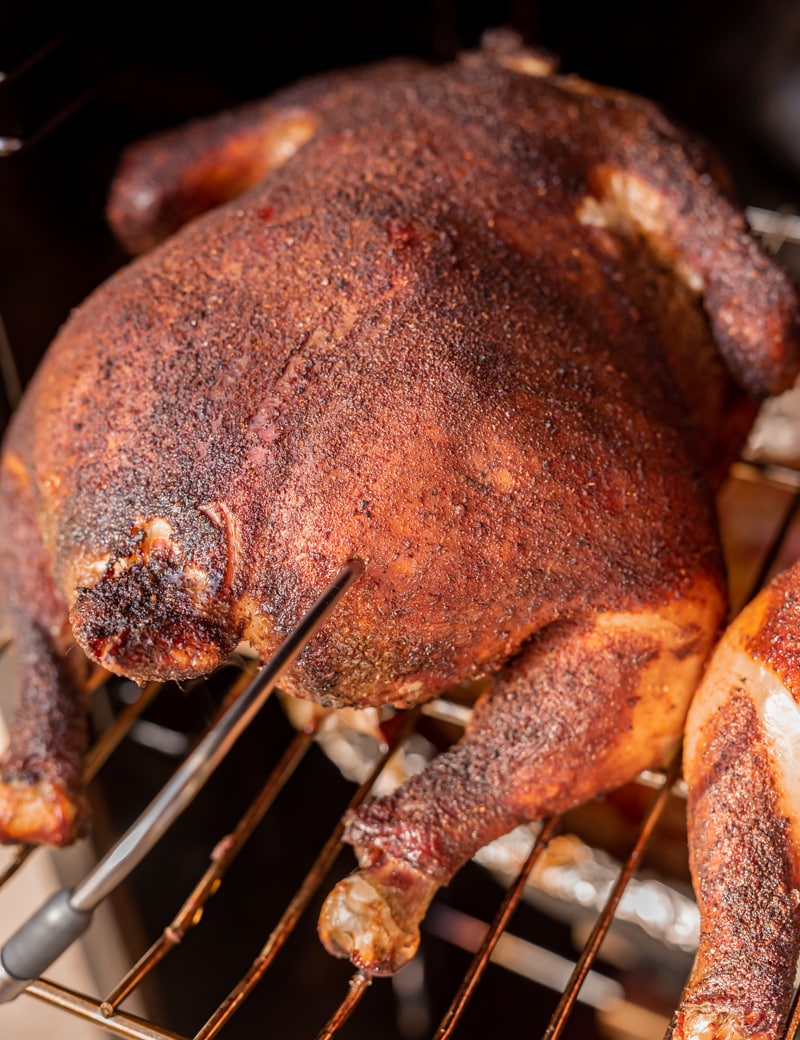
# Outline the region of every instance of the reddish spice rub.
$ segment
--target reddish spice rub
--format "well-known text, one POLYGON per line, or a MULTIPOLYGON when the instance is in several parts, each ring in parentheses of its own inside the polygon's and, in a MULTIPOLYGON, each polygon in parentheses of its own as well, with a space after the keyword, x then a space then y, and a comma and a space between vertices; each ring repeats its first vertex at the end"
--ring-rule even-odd
POLYGON ((752 608, 760 611, 760 622, 757 628, 749 634, 746 644, 747 653, 755 660, 763 663, 777 675, 800 704, 800 644, 797 639, 797 634, 800 630, 800 565, 796 564, 773 579, 766 594, 752 608))
POLYGON ((799 571, 796 565, 774 579, 733 621, 716 649, 691 708, 686 729, 684 771, 689 790, 689 836, 691 868, 700 906, 702 927, 697 958, 669 1034, 674 1040, 775 1040, 782 1036, 789 1010, 800 942, 800 818, 797 810, 800 781, 797 754, 800 719, 797 655, 800 616, 796 592, 799 571))
POLYGON ((785 812, 781 784, 764 730, 748 690, 734 685, 722 709, 710 716, 702 732, 697 756, 702 765, 690 773, 690 856, 702 927, 699 951, 686 994, 673 1024, 675 1038, 727 1036, 766 1040, 782 1036, 793 989, 795 966, 800 948, 800 894, 797 857, 785 812), (698 1014, 709 1021, 705 1032, 691 1026, 698 1014))

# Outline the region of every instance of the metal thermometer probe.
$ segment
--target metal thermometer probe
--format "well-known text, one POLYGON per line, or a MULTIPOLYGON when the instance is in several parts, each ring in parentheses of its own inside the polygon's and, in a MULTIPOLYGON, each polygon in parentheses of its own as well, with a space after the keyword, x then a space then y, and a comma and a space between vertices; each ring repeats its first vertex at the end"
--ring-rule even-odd
POLYGON ((263 704, 282 673, 292 664, 346 590, 364 571, 360 560, 352 560, 341 567, 327 588, 287 637, 267 664, 255 675, 242 694, 188 756, 164 787, 126 832, 74 888, 59 891, 25 922, 0 950, 0 1004, 12 1000, 47 969, 89 926, 95 909, 130 873, 153 847, 175 820, 189 805, 263 704))

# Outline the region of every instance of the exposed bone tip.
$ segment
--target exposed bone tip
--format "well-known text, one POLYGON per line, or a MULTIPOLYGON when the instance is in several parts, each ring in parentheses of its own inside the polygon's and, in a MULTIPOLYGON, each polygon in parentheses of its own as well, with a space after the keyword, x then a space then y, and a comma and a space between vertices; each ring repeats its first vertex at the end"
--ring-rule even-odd
POLYGON ((81 836, 86 815, 83 805, 66 790, 52 781, 42 780, 31 783, 18 779, 0 781, 0 843, 11 844, 17 843, 42 844, 59 847, 69 845, 81 836))
POLYGON ((754 1031, 743 1023, 742 1016, 731 1012, 699 1007, 700 1008, 684 1008, 677 1014, 674 1029, 670 1031, 666 1040, 770 1040, 772 1034, 760 1030, 754 1031))
POLYGON ((394 974, 412 959, 419 945, 419 927, 404 928, 398 925, 386 896, 359 871, 340 881, 327 898, 320 914, 319 933, 324 946, 334 956, 350 959, 355 966, 371 975, 381 976, 394 974))

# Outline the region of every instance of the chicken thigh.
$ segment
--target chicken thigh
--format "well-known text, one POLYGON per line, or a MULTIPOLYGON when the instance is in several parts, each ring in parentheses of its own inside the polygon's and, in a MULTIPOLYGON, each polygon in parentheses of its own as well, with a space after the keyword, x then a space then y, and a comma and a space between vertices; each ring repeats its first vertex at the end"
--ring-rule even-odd
POLYGON ((145 253, 116 274, 71 315, 34 378, 4 440, 1 503, 9 547, 1 563, 18 649, 21 693, 0 784, 0 830, 6 840, 70 841, 86 824, 79 763, 85 742, 85 670, 89 660, 137 681, 207 674, 244 639, 265 660, 342 563, 358 556, 365 571, 287 676, 287 691, 329 706, 412 705, 467 679, 487 683, 466 737, 393 795, 363 806, 347 823, 362 868, 331 893, 320 924, 326 946, 374 974, 394 972, 414 954, 419 923, 434 892, 481 846, 520 823, 576 804, 664 760, 680 740, 690 700, 726 617, 726 593, 712 496, 762 397, 787 387, 797 371, 798 303, 794 286, 750 236, 716 160, 650 103, 553 72, 549 62, 500 32, 450 66, 427 69, 401 62, 314 80, 259 103, 145 142, 129 151, 113 186, 108 213, 123 242, 145 253))

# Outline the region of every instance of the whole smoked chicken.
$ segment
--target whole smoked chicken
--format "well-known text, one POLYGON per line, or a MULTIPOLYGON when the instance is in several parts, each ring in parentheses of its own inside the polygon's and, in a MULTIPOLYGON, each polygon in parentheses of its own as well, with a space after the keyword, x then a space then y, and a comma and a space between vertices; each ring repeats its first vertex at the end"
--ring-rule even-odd
MULTIPOLYGON (((726 618, 726 591, 712 496, 764 396, 788 387, 798 370, 799 310, 794 285, 751 237, 716 158, 644 100, 555 73, 551 62, 500 31, 449 66, 394 62, 310 80, 262 102, 147 140, 128 151, 113 185, 108 214, 121 240, 140 253, 72 313, 43 361, 7 433, 2 459, 3 579, 13 621, 21 690, 1 773, 0 826, 4 840, 67 843, 87 826, 80 767, 86 741, 86 675, 90 661, 139 682, 207 674, 245 640, 266 659, 343 562, 360 557, 366 570, 288 676, 287 691, 329 706, 413 705, 463 681, 481 679, 486 686, 464 739, 396 792, 351 814, 346 833, 361 866, 329 895, 319 924, 325 946, 375 975, 395 972, 415 953, 421 919, 434 893, 483 845, 520 823, 568 808, 663 761, 678 744, 692 697, 726 618)), ((795 653, 759 634, 765 611, 755 606, 720 657, 723 680, 713 681, 690 716, 688 774, 694 797, 693 857, 703 912, 704 952, 676 1024, 684 1036, 774 1037, 784 1012, 798 946, 797 818, 785 802, 797 780, 785 749, 798 715, 795 653)), ((796 631, 791 578, 765 609, 781 634, 796 631)))

